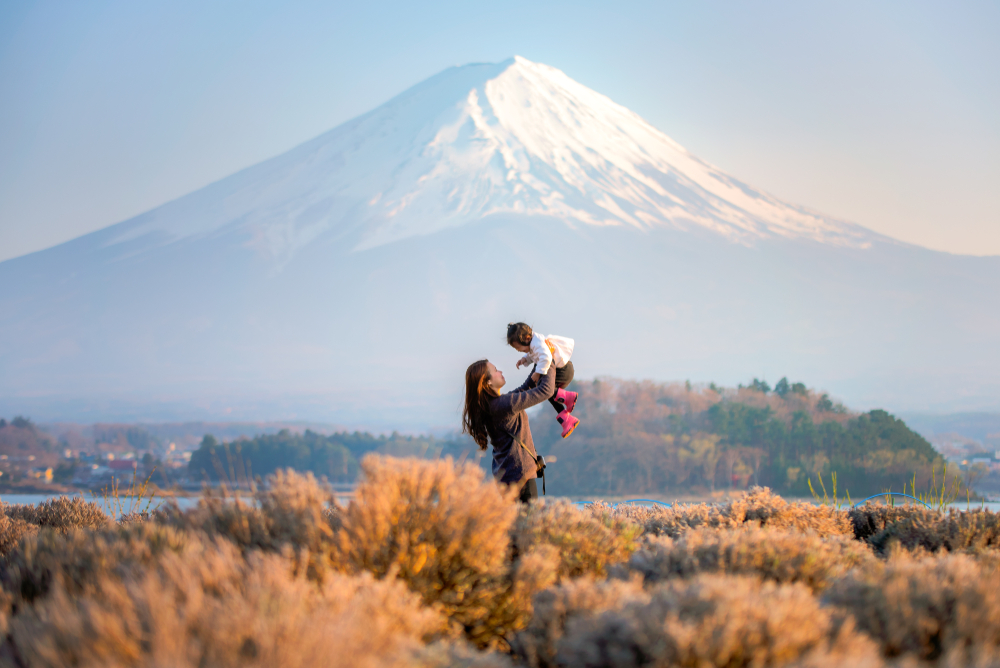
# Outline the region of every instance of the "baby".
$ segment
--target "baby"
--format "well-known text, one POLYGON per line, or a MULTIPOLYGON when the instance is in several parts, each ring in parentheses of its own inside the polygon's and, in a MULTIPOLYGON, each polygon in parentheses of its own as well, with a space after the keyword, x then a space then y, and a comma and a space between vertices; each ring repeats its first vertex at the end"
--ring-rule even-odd
POLYGON ((572 415, 578 394, 565 389, 574 378, 573 362, 569 361, 574 349, 574 339, 551 335, 546 337, 534 332, 531 327, 524 323, 510 323, 507 329, 507 342, 514 349, 526 354, 517 363, 517 368, 533 364, 535 367, 531 376, 532 383, 536 384, 542 374, 548 373, 551 364, 556 364, 556 394, 548 400, 557 412, 557 419, 562 426, 562 438, 566 438, 574 431, 580 420, 572 415))

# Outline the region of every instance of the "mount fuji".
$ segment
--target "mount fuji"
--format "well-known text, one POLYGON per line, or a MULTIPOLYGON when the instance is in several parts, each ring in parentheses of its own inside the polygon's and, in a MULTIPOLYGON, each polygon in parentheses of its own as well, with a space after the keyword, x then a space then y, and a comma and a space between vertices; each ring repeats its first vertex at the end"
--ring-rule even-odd
POLYGON ((578 340, 574 363, 581 378, 604 375, 733 383, 786 375, 819 387, 854 405, 910 410, 984 409, 1000 407, 1000 258, 957 256, 911 246, 765 194, 699 159, 629 110, 547 66, 516 57, 501 63, 449 68, 369 112, 285 153, 129 220, 46 250, 0 263, 0 414, 23 412, 41 419, 114 420, 221 419, 312 419, 368 426, 419 429, 456 424, 465 366, 485 355, 510 372, 517 354, 503 346, 504 326, 515 319, 578 340))

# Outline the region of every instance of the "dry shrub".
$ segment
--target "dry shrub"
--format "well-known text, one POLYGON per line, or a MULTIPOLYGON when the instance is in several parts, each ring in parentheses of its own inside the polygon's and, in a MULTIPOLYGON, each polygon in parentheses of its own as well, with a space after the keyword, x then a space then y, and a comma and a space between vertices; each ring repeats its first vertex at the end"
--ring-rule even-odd
POLYGON ((534 588, 547 585, 554 578, 555 568, 551 552, 510 563, 510 531, 517 515, 513 490, 504 490, 484 480, 482 471, 473 464, 456 465, 449 459, 435 461, 368 456, 360 464, 365 477, 356 492, 356 497, 341 514, 342 527, 338 535, 339 560, 353 571, 369 571, 378 577, 395 576, 401 578, 430 605, 436 606, 464 630, 468 638, 481 646, 503 644, 503 637, 523 624, 530 613, 530 600, 534 588))
POLYGON ((651 508, 632 506, 625 503, 614 510, 614 515, 640 524, 647 534, 676 537, 689 530, 700 527, 716 529, 737 528, 746 524, 772 528, 791 529, 823 535, 850 535, 853 530, 847 512, 830 506, 817 505, 806 502, 789 503, 766 488, 754 487, 744 495, 725 504, 690 504, 651 508))
POLYGON ((290 544, 296 547, 316 551, 333 538, 331 519, 335 521, 336 515, 328 510, 331 504, 335 504, 332 493, 320 486, 312 473, 302 474, 289 469, 277 471, 267 479, 267 486, 255 495, 262 513, 270 520, 273 540, 279 544, 290 544))
POLYGON ((637 547, 641 528, 636 524, 612 515, 611 507, 604 504, 591 504, 584 511, 565 501, 533 503, 519 513, 514 532, 514 542, 520 552, 529 552, 540 545, 550 545, 556 548, 559 559, 558 577, 578 577, 585 574, 604 575, 609 565, 624 562, 637 547))
POLYGON ((237 547, 225 541, 208 544, 192 539, 181 553, 165 553, 146 569, 121 578, 104 574, 86 594, 76 595, 57 585, 49 597, 10 619, 9 652, 27 666, 289 666, 355 666, 384 668, 410 665, 412 655, 445 627, 442 616, 420 605, 419 598, 394 581, 377 582, 370 576, 333 576, 321 585, 291 574, 290 564, 279 556, 257 553, 244 560, 237 547))
POLYGON ((207 488, 195 508, 183 511, 172 501, 168 502, 154 514, 154 522, 174 527, 180 530, 202 532, 210 536, 224 538, 245 550, 258 549, 269 551, 276 551, 280 546, 272 535, 272 524, 260 509, 243 501, 238 497, 230 497, 224 488, 217 492, 207 488))
POLYGON ((38 532, 38 527, 21 519, 13 519, 5 515, 0 515, 0 557, 4 557, 16 548, 23 537, 34 534, 38 532))
POLYGON ((997 548, 1000 544, 1000 515, 987 510, 978 510, 967 512, 949 510, 947 514, 937 512, 913 513, 887 525, 883 530, 869 539, 873 547, 884 554, 895 543, 909 549, 921 549, 933 552, 940 550, 976 552, 997 548))
POLYGON ((738 519, 742 515, 744 523, 757 524, 762 527, 812 533, 822 536, 845 535, 853 535, 853 529, 848 513, 833 506, 819 505, 809 502, 788 502, 767 488, 753 487, 747 495, 734 501, 730 505, 730 514, 738 519))
POLYGON ((1000 563, 996 558, 979 560, 964 554, 912 555, 899 549, 885 562, 878 562, 874 568, 859 569, 831 586, 824 596, 826 600, 849 611, 856 619, 859 627, 880 643, 884 655, 891 657, 907 655, 924 660, 944 659, 946 663, 958 665, 986 660, 1000 663, 1000 591, 997 585, 1000 563))
POLYGON ((851 618, 825 609, 804 585, 778 584, 751 577, 702 575, 694 579, 667 582, 645 590, 635 581, 594 583, 584 579, 564 584, 537 596, 535 620, 518 636, 517 654, 532 667, 565 666, 682 666, 701 667, 778 666, 797 661, 807 664, 877 662, 877 652, 873 643, 855 630, 851 618))
POLYGON ((651 536, 661 536, 676 537, 689 530, 697 527, 720 528, 735 528, 738 524, 722 511, 723 506, 702 503, 700 504, 679 504, 668 507, 661 506, 649 507, 630 504, 621 504, 614 508, 612 512, 614 517, 636 524, 642 528, 644 534, 651 536))
POLYGON ((853 527, 855 539, 866 540, 879 533, 891 524, 906 519, 917 517, 928 519, 937 517, 939 513, 917 504, 890 505, 873 503, 869 501, 862 506, 849 509, 848 515, 853 527))
POLYGON ((149 521, 152 517, 151 513, 147 511, 141 511, 137 512, 125 513, 119 517, 118 522, 121 525, 125 525, 149 521))
POLYGON ((321 486, 311 473, 301 474, 289 469, 269 476, 265 488, 256 493, 258 507, 248 504, 238 497, 230 498, 224 488, 219 493, 207 488, 196 508, 183 512, 174 504, 169 504, 153 515, 157 521, 184 530, 194 530, 225 538, 245 550, 259 549, 269 552, 281 552, 289 548, 295 553, 297 562, 313 579, 322 579, 330 569, 335 527, 339 525, 337 510, 327 505, 334 503, 332 494, 321 486))
POLYGON ((595 580, 589 576, 577 579, 563 581, 560 585, 539 592, 534 599, 534 615, 524 630, 517 634, 512 643, 513 654, 523 663, 534 668, 556 666, 556 655, 568 627, 573 626, 579 620, 611 610, 617 610, 634 601, 648 601, 649 597, 638 578, 627 580, 595 580))
POLYGON ((515 668, 515 665, 507 654, 491 651, 481 651, 474 648, 465 643, 438 641, 425 646, 414 653, 407 664, 408 668, 515 668))
POLYGON ((3 514, 12 519, 18 519, 41 528, 50 528, 65 532, 75 528, 100 528, 109 524, 112 520, 97 503, 85 501, 82 497, 63 497, 50 499, 36 505, 24 504, 3 504, 0 508, 3 514))
POLYGON ((70 596, 80 595, 92 590, 99 582, 108 577, 122 577, 152 562, 165 552, 180 552, 190 540, 190 536, 171 528, 148 523, 117 527, 113 525, 97 531, 73 530, 64 534, 50 530, 44 530, 23 540, 19 547, 9 554, 5 566, 0 572, 0 583, 5 591, 13 595, 15 604, 29 603, 46 596, 55 584, 70 596))
POLYGON ((815 591, 823 590, 833 581, 855 567, 865 566, 875 560, 871 552, 864 544, 842 536, 820 536, 777 530, 752 528, 735 530, 693 530, 676 539, 662 537, 649 540, 642 550, 633 555, 628 565, 629 570, 642 574, 647 584, 677 577, 691 577, 700 573, 750 574, 781 583, 800 582, 815 591))

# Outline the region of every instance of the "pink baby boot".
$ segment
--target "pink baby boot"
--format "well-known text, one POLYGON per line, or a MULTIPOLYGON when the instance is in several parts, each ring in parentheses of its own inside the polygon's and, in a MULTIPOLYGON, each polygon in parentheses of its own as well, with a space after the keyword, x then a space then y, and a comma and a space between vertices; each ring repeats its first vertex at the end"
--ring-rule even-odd
POLYGON ((563 403, 566 411, 572 413, 575 407, 578 395, 578 393, 559 388, 556 392, 555 397, 555 401, 563 403))
POLYGON ((580 422, 580 420, 571 415, 567 409, 558 414, 557 419, 562 426, 562 438, 566 438, 573 432, 580 422))

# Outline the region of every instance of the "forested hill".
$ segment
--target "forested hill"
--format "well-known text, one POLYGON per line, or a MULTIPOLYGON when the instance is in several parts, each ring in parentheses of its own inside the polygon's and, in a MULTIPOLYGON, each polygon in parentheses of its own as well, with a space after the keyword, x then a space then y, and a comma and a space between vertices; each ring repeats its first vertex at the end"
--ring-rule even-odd
POLYGON ((925 439, 882 409, 857 414, 800 384, 781 379, 774 389, 756 379, 750 386, 733 389, 685 384, 660 384, 609 379, 575 384, 581 396, 576 412, 582 424, 568 440, 562 440, 551 408, 532 418, 533 435, 540 452, 557 456, 550 487, 558 492, 624 494, 678 490, 709 491, 759 484, 792 495, 808 495, 808 479, 818 488, 818 476, 823 475, 829 487, 831 474, 836 472, 841 493, 846 488, 857 498, 891 488, 898 491, 916 474, 918 487, 926 487, 936 465, 939 476, 945 462, 925 439))
POLYGON ((369 433, 347 432, 324 435, 308 430, 300 434, 283 428, 279 433, 220 443, 213 435, 206 435, 197 450, 193 451, 188 470, 192 477, 213 480, 236 481, 270 474, 277 469, 289 467, 301 471, 311 471, 335 483, 353 482, 358 475, 360 459, 369 452, 398 456, 439 457, 449 443, 433 437, 417 437, 394 434, 390 436, 375 436, 369 433))
MULTIPOLYGON (((830 474, 836 471, 840 490, 848 489, 855 498, 891 488, 898 491, 916 474, 918 487, 926 487, 935 466, 940 474, 944 462, 929 443, 899 420, 881 410, 857 414, 800 384, 782 379, 773 389, 757 379, 747 387, 726 388, 603 379, 573 384, 581 396, 575 412, 582 424, 568 440, 561 440, 554 411, 546 404, 531 412, 531 423, 537 450, 558 460, 550 467, 549 492, 557 494, 666 494, 684 492, 707 492, 758 484, 789 494, 808 495, 807 480, 823 475, 829 486, 830 474)), ((378 437, 362 433, 318 434, 285 432, 222 444, 208 435, 191 458, 190 471, 199 477, 236 479, 248 468, 252 475, 265 475, 282 466, 312 471, 334 482, 351 482, 357 474, 359 460, 369 451, 403 456, 473 458, 488 468, 489 452, 483 453, 467 438, 458 436, 450 440, 395 435, 378 437)))

